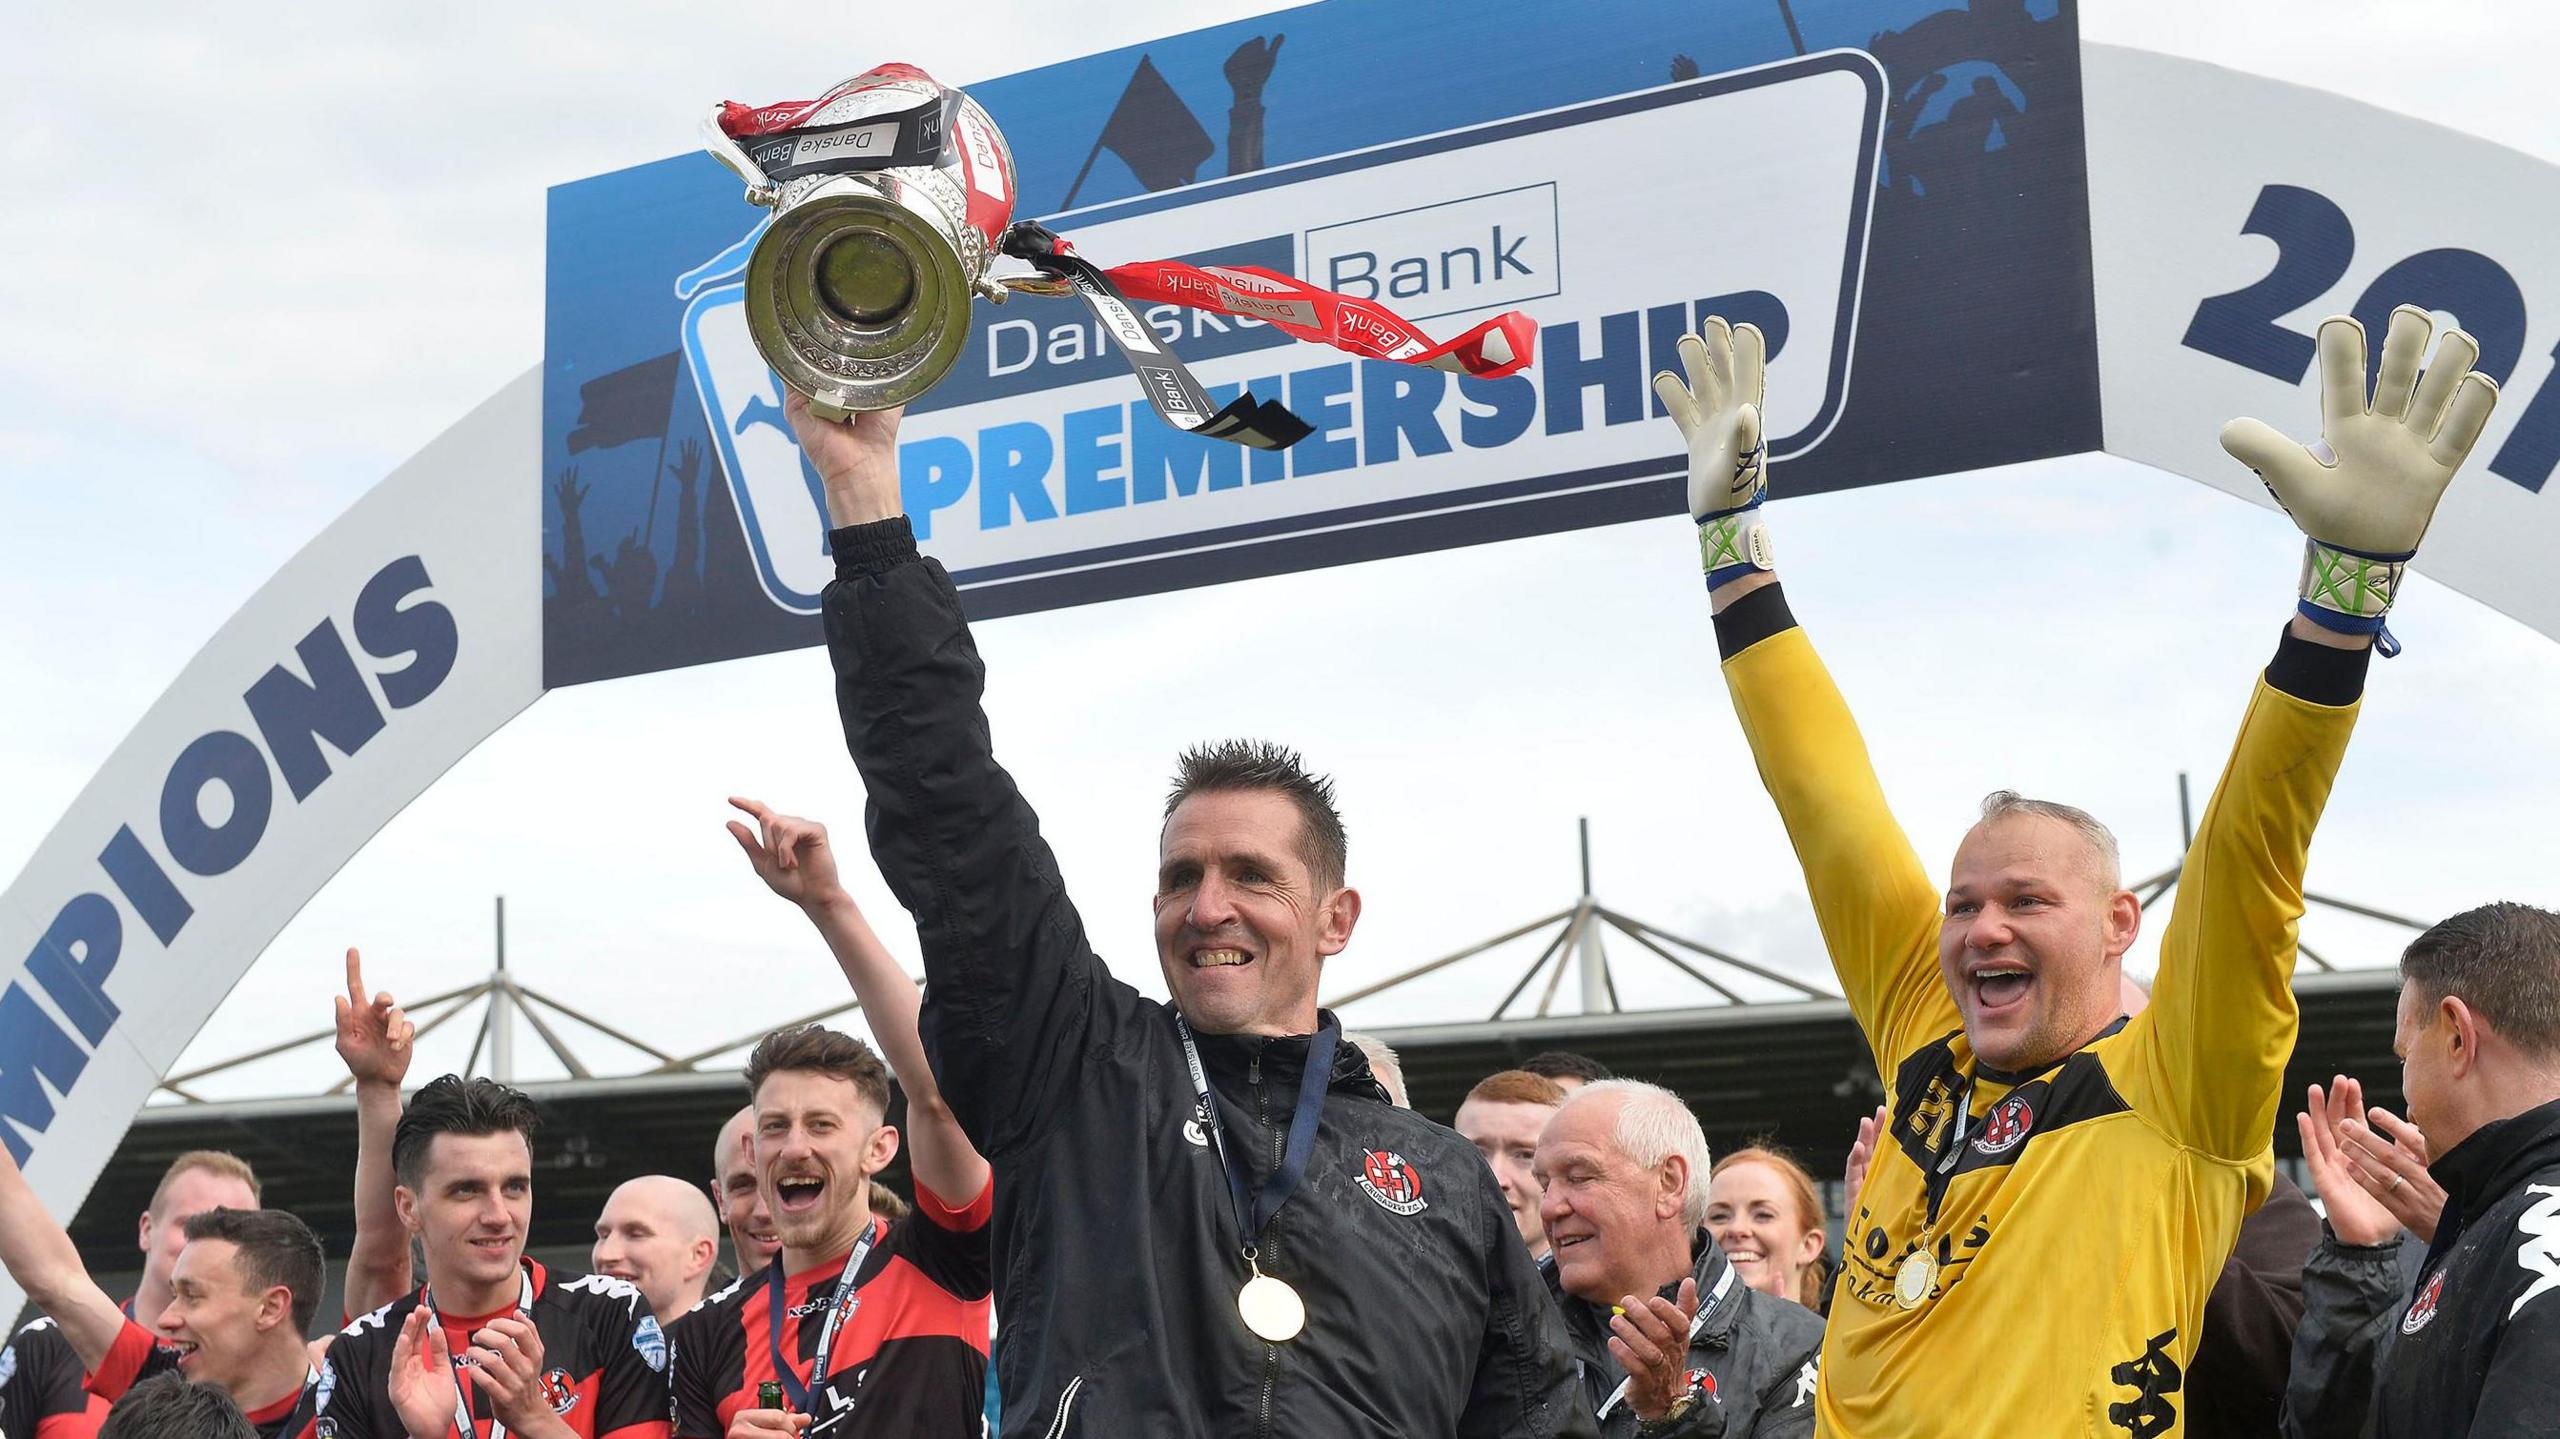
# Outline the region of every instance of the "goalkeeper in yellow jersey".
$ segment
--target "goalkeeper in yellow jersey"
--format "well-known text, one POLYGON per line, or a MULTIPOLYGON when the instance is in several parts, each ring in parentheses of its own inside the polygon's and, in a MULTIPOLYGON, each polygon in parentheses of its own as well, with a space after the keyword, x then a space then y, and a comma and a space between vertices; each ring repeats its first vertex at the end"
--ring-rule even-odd
POLYGON ((1844 1263, 1820 1363, 1819 1432, 1842 1437, 2178 1435, 2202 1307, 2244 1217, 2268 1194, 2280 1084, 2299 1020, 2290 988, 2306 850, 2346 745, 2385 610, 2442 492, 2481 433, 2497 397, 2469 335, 2448 331, 2421 375, 2431 330, 2423 311, 2394 312, 2370 395, 2362 327, 2339 317, 2319 329, 2323 440, 2298 446, 2254 420, 2225 427, 2224 448, 2258 473, 2308 536, 2301 599, 2252 695, 2233 751, 2186 861, 2148 1011, 2127 1020, 2119 1007, 2120 965, 2141 921, 2106 828, 2072 807, 1998 792, 1958 848, 1942 891, 1891 816, 1852 718, 1779 590, 1763 516, 1762 336, 1715 319, 1680 344, 1686 379, 1662 373, 1654 386, 1690 443, 1690 487, 1725 676, 1758 766, 1795 846, 1839 981, 1890 1091, 1890 1122, 1845 1228, 1844 1263))

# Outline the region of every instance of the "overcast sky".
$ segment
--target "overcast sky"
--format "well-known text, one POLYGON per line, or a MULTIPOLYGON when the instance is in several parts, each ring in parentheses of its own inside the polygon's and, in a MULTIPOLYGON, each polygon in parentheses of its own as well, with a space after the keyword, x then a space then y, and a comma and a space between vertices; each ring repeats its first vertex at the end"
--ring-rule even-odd
MULTIPOLYGON (((691 121, 709 99, 795 96, 892 55, 964 82, 1268 9, 1231 0, 1120 0, 1109 6, 974 7, 792 6, 737 21, 700 5, 31 7, 10 25, 0 163, 12 203, 0 212, 0 534, 0 872, 14 873, 141 712, 246 596, 378 478, 542 355, 544 188, 691 149, 691 121)), ((1592 818, 1600 896, 1618 908, 1780 968, 1824 973, 1800 879, 1724 698, 1686 527, 1666 520, 1018 618, 981 626, 999 754, 1031 793, 1096 940, 1121 974, 1159 993, 1146 921, 1157 804, 1178 746, 1236 732, 1283 738, 1337 776, 1367 913, 1326 987, 1337 993, 1570 903, 1576 817, 1592 818)), ((1783 504, 1772 519, 1794 602, 1858 708, 1891 796, 1926 860, 1939 871, 1983 792, 2003 785, 2082 803, 2115 824, 2134 873, 2175 857, 2178 771, 2208 787, 2288 603, 2299 545, 2283 517, 2130 463, 2091 457, 1783 504)), ((511 963, 523 979, 673 1050, 706 1046, 831 1001, 841 987, 801 920, 762 893, 722 830, 723 796, 739 791, 855 828, 861 791, 839 745, 823 655, 813 650, 555 692, 460 764, 335 877, 250 972, 188 1056, 199 1064, 326 1021, 341 948, 363 944, 377 980, 409 996, 469 981, 489 966, 491 896, 509 896, 511 963)), ((2377 669, 2361 727, 2312 860, 2312 888, 2427 918, 2498 896, 2560 904, 2552 841, 2560 645, 2421 579, 2397 616, 2408 654, 2377 669)), ((2083 32, 2343 91, 2560 161, 2547 67, 2560 23, 2545 7, 2292 0, 2089 0, 2083 32)), ((1364 1027, 1482 1017, 1532 957, 1520 948, 1348 1011, 1364 1027)), ((307 1093, 335 1076, 326 1048, 245 1070, 215 1094, 307 1093)), ((2392 930, 2314 912, 2304 937, 2342 963, 2389 963, 2392 930)), ((1685 1004, 1704 992, 1623 946, 1620 988, 1633 1005, 1685 1004)), ((914 955, 904 918, 866 869, 857 887, 896 949, 914 955)), ((460 1062, 461 1040, 429 1047, 419 1077, 460 1062)), ((569 1031, 600 1069, 630 1053, 569 1031)), ((2265 419, 2307 434, 2306 408, 2265 419)))

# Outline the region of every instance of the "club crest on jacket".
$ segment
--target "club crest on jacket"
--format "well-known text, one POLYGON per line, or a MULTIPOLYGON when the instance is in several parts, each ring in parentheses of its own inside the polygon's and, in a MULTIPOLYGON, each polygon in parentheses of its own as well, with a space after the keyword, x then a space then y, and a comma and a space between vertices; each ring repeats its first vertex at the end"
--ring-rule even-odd
POLYGON ((1366 1151, 1357 1181, 1362 1190, 1380 1206, 1396 1214, 1409 1216, 1420 1212, 1427 1206, 1419 1173, 1401 1154, 1388 1151, 1366 1151))

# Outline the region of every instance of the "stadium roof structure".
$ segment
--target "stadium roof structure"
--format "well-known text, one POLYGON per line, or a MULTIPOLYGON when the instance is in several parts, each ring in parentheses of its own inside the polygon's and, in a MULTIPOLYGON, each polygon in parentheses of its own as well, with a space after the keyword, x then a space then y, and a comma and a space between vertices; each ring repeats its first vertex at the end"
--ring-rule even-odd
MULTIPOLYGON (((1795 1151, 1824 1185, 1829 1206, 1856 1122, 1884 1097, 1873 1061, 1842 999, 1800 979, 1610 908, 1593 894, 1587 822, 1583 830, 1582 893, 1564 908, 1328 1001, 1337 1011, 1430 974, 1537 940, 1534 959, 1484 1021, 1358 1026, 1398 1050, 1414 1107, 1445 1122, 1474 1082, 1546 1049, 1575 1050, 1622 1074, 1665 1084, 1689 1101, 1718 1151, 1768 1137, 1795 1151), (1620 1005, 1604 936, 1612 934, 1699 985, 1701 1004, 1633 1011, 1620 1005), (1578 1012, 1557 1012, 1566 970, 1577 970, 1578 1012), (1521 1003, 1543 974, 1535 1007, 1521 1003)), ((582 1252, 606 1195, 623 1179, 652 1172, 707 1180, 713 1137, 745 1099, 737 1059, 766 1029, 680 1052, 623 1032, 520 982, 506 967, 502 900, 496 965, 487 978, 411 1005, 423 1034, 472 1014, 479 1028, 465 1069, 520 1084, 546 1117, 537 1144, 536 1248, 582 1252), (652 1066, 634 1074, 598 1075, 569 1041, 582 1028, 644 1055, 652 1066), (514 1031, 519 1017, 568 1077, 540 1080, 517 1078, 514 1031)), ((181 1102, 145 1108, 93 1189, 72 1229, 87 1253, 119 1253, 166 1163, 191 1148, 231 1149, 259 1167, 270 1203, 302 1214, 337 1254, 351 1236, 355 1116, 346 1081, 317 1096, 207 1102, 190 1087, 207 1076, 332 1038, 324 1028, 168 1077, 162 1088, 181 1102)), ((2394 968, 2341 968, 2307 943, 2294 987, 2303 1025, 2287 1078, 2287 1113, 2306 1083, 2355 1074, 2374 1103, 2399 1108, 2399 1066, 2391 1048, 2398 980, 2394 968)), ((2308 894, 2312 908, 2415 931, 2417 921, 2347 900, 2308 894)), ((2148 910, 2179 883, 2184 858, 2129 885, 2148 910)), ((850 999, 771 1027, 823 1021, 859 1009, 850 999)), ((2293 1125, 2277 1124, 2278 1152, 2294 1153, 2293 1125)))
MULTIPOLYGON (((1881 1100, 1872 1062, 1843 1000, 1817 999, 1616 1013, 1570 1014, 1372 1030, 1399 1051, 1415 1108, 1445 1122, 1476 1080, 1545 1049, 1568 1049, 1591 1056, 1615 1072, 1665 1084, 1689 1100, 1719 1150, 1771 1135, 1795 1151, 1828 1189, 1834 1187, 1857 1119, 1881 1100)), ((707 1180, 716 1130, 746 1099, 737 1069, 692 1070, 525 1082, 545 1121, 536 1143, 535 1245, 565 1254, 583 1254, 604 1199, 619 1181, 646 1172, 707 1180)), ((166 1163, 191 1148, 229 1149, 250 1160, 265 1178, 266 1202, 302 1214, 336 1256, 351 1238, 355 1119, 351 1095, 153 1106, 139 1115, 72 1226, 84 1253, 104 1256, 128 1253, 134 1225, 166 1163)), ((2370 1102, 2399 1108, 2399 1068, 2391 1050, 2398 976, 2389 969, 2298 975, 2303 1030, 2287 1079, 2288 1113, 2307 1083, 2345 1072, 2365 1079, 2370 1102)), ((2293 1152, 2292 1125, 2277 1125, 2279 1153, 2293 1152)))

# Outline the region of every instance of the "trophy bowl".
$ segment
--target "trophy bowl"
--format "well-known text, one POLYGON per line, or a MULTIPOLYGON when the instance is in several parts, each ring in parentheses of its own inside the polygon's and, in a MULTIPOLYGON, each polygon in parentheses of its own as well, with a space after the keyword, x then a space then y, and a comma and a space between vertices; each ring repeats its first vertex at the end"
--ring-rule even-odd
POLYGON ((706 146, 747 183, 747 198, 774 213, 751 253, 744 287, 750 335, 766 362, 825 419, 901 406, 925 392, 954 366, 969 337, 975 295, 1001 300, 1006 292, 986 278, 1016 194, 1011 153, 983 107, 911 66, 886 65, 841 83, 816 101, 758 108, 726 104, 706 124, 706 146))

